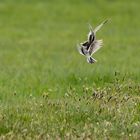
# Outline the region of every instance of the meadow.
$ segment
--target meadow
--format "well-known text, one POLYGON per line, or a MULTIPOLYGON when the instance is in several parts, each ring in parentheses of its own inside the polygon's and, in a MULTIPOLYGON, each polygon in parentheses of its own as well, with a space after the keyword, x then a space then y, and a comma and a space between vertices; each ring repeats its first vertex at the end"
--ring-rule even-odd
POLYGON ((38 140, 53 139, 80 139, 140 139, 140 45, 140 16, 139 11, 140 7, 139 0, 119 0, 115 1, 107 0, 58 0, 5 0, 1 0, 0 3, 0 140, 30 140, 34 139, 38 140), (81 42, 86 39, 88 31, 87 23, 90 23, 94 27, 106 19, 111 19, 97 34, 97 38, 104 40, 104 47, 93 56, 99 61, 92 65, 87 63, 85 58, 78 53, 76 46, 77 42, 81 42))

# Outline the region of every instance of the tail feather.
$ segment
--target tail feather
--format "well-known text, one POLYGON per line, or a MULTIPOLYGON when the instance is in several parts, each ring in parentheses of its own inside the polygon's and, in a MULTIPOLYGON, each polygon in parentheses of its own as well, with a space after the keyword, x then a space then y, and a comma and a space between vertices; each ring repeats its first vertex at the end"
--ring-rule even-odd
POLYGON ((87 62, 91 64, 97 62, 97 60, 93 58, 91 56, 87 58, 87 62))

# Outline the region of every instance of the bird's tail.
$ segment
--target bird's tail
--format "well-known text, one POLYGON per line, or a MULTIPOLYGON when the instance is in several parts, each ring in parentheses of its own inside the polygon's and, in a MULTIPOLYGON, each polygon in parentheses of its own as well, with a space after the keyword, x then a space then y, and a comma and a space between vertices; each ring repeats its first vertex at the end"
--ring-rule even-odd
POLYGON ((87 58, 87 62, 91 64, 96 62, 98 61, 90 56, 88 57, 87 58))

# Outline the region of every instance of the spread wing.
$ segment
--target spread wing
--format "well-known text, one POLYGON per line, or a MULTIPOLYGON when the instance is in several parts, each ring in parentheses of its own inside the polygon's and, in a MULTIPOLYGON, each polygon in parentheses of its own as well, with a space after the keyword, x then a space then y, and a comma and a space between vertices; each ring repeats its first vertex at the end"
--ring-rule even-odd
POLYGON ((88 35, 88 41, 90 45, 95 39, 95 35, 93 31, 90 31, 88 35))
POLYGON ((108 22, 108 20, 106 20, 104 21, 94 29, 94 33, 96 33, 102 26, 108 22))
POLYGON ((95 34, 93 29, 91 25, 89 23, 89 28, 90 32, 88 34, 88 41, 90 45, 95 39, 95 34))
POLYGON ((77 48, 80 54, 82 55, 86 55, 88 52, 89 51, 85 48, 87 47, 82 46, 84 45, 77 44, 77 48))
POLYGON ((101 40, 96 40, 90 45, 92 46, 90 46, 88 51, 90 55, 91 55, 97 51, 102 47, 103 43, 103 41, 101 40))
POLYGON ((85 43, 80 43, 84 46, 88 46, 89 42, 88 44, 88 41, 83 42, 85 43))
POLYGON ((89 49, 90 45, 91 44, 87 41, 85 41, 85 42, 80 44, 87 50, 89 49))

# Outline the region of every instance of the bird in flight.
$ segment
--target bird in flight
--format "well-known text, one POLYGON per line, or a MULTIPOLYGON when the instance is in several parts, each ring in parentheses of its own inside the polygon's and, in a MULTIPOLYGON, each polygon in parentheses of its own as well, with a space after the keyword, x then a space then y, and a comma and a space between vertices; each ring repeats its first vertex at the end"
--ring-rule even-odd
POLYGON ((96 33, 104 24, 108 22, 108 20, 106 20, 104 21, 94 29, 93 29, 91 25, 89 23, 89 30, 90 30, 88 34, 88 38, 87 41, 84 42, 77 45, 78 46, 78 50, 80 54, 86 56, 87 60, 87 62, 91 64, 96 62, 97 60, 92 57, 92 55, 102 47, 103 43, 103 41, 101 40, 96 40, 96 33))

